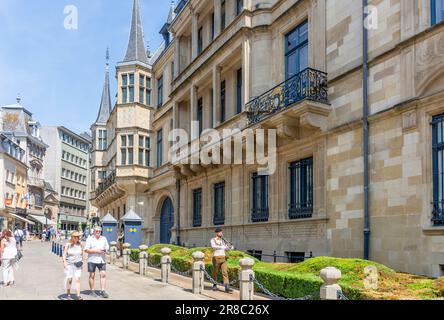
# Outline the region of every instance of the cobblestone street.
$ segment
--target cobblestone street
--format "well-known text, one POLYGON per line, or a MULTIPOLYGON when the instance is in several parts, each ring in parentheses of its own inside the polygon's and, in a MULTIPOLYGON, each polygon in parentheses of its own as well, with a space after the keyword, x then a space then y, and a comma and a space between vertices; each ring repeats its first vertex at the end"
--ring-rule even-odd
MULTIPOLYGON (((38 242, 24 242, 24 258, 20 261, 19 269, 15 271, 15 276, 16 282, 14 286, 5 288, 0 287, 0 300, 62 300, 66 298, 63 282, 64 278, 63 266, 60 258, 51 253, 51 244, 38 242)), ((140 276, 134 272, 122 270, 115 266, 107 265, 107 291, 110 295, 110 299, 119 300, 194 300, 205 299, 205 297, 195 295, 177 286, 163 284, 155 279, 140 276)), ((88 276, 84 265, 81 285, 82 295, 85 300, 95 300, 103 298, 94 298, 89 295, 88 276)), ((98 276, 97 274, 95 288, 96 290, 100 289, 98 276)))

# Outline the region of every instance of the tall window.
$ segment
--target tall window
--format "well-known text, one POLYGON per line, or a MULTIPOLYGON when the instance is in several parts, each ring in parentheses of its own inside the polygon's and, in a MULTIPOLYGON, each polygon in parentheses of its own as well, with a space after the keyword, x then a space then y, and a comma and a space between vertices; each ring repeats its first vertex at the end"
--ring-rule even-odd
POLYGON ((286 35, 285 40, 285 57, 286 79, 290 78, 302 71, 308 67, 308 22, 304 22, 286 35))
POLYGON ((121 138, 121 165, 133 165, 134 163, 134 136, 132 135, 122 135, 121 138))
POLYGON ((197 120, 199 123, 199 134, 201 134, 203 130, 203 100, 201 97, 198 101, 197 110, 197 120))
POLYGON ((308 218, 312 216, 313 210, 313 158, 309 158, 300 161, 292 162, 289 167, 290 183, 290 192, 289 196, 290 200, 289 207, 289 218, 291 219, 308 218))
POLYGON ((138 164, 140 165, 149 167, 150 165, 150 138, 146 136, 139 135, 139 160, 138 164))
POLYGON ((146 80, 146 105, 151 105, 151 95, 152 89, 151 82, 151 78, 147 77, 146 80))
POLYGON ((161 167, 163 163, 163 131, 161 128, 157 133, 157 167, 161 167))
POLYGON ((221 86, 220 101, 220 109, 221 107, 220 114, 220 119, 221 123, 225 122, 226 116, 226 85, 225 80, 221 82, 221 86))
POLYGON ((134 74, 130 73, 132 74, 123 74, 122 77, 122 85, 121 89, 122 93, 122 103, 130 103, 134 102, 134 74))
POLYGON ((214 185, 214 191, 213 220, 213 224, 216 225, 223 225, 225 222, 225 213, 224 209, 225 209, 224 203, 225 199, 225 184, 226 183, 222 182, 214 185))
POLYGON ((431 0, 431 15, 432 25, 439 23, 443 21, 444 21, 444 0, 431 0))
POLYGON ((221 3, 221 30, 222 32, 225 28, 226 24, 226 9, 225 0, 222 0, 221 3))
POLYGON ((98 132, 98 149, 101 150, 106 150, 107 148, 107 130, 105 129, 99 129, 98 132))
POLYGON ((202 225, 202 189, 195 189, 197 190, 193 190, 193 227, 201 227, 202 225))
POLYGON ((145 76, 141 74, 139 74, 139 103, 144 104, 145 104, 146 92, 146 87, 145 76))
POLYGON ((263 222, 268 221, 269 217, 268 200, 268 176, 264 175, 259 175, 255 172, 252 177, 252 222, 263 222))
POLYGON ((432 133, 433 165, 433 214, 432 221, 435 226, 444 226, 444 114, 434 117, 432 121, 432 133))
POLYGON ((198 54, 200 54, 202 52, 203 48, 203 27, 200 27, 198 31, 198 54))
POLYGON ((236 80, 236 110, 238 114, 242 112, 242 85, 243 87, 242 78, 242 68, 238 70, 237 69, 236 80))
POLYGON ((242 12, 243 8, 243 0, 236 0, 236 15, 238 15, 242 12))
POLYGON ((163 105, 163 76, 161 76, 157 81, 157 106, 160 107, 163 105))
POLYGON ((214 40, 215 32, 215 18, 214 11, 211 16, 211 41, 214 40))

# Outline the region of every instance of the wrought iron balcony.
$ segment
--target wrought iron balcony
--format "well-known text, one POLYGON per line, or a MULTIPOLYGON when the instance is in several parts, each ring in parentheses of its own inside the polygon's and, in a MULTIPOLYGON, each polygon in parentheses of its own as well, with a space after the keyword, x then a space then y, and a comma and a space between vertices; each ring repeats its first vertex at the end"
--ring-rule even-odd
POLYGON ((96 196, 98 196, 101 194, 113 184, 115 183, 116 173, 116 171, 112 171, 104 180, 103 182, 99 184, 98 188, 96 190, 96 196))
POLYGON ((327 73, 322 72, 311 68, 308 68, 266 92, 260 96, 247 103, 246 109, 248 114, 248 123, 253 124, 257 123, 274 114, 303 100, 309 100, 324 103, 328 103, 327 73))
POLYGON ((220 225, 224 225, 225 223, 225 217, 224 215, 222 216, 214 216, 213 220, 213 224, 217 226, 220 225))

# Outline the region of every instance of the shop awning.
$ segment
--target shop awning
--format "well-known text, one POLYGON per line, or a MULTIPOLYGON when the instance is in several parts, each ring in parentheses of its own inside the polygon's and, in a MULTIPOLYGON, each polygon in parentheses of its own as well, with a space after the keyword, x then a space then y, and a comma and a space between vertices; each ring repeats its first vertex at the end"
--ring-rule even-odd
POLYGON ((52 220, 45 217, 46 216, 29 215, 29 217, 35 220, 39 223, 43 225, 57 225, 57 223, 53 221, 52 220))
POLYGON ((35 223, 27 219, 15 214, 10 213, 10 215, 17 219, 18 219, 27 223, 31 225, 35 225, 35 223))

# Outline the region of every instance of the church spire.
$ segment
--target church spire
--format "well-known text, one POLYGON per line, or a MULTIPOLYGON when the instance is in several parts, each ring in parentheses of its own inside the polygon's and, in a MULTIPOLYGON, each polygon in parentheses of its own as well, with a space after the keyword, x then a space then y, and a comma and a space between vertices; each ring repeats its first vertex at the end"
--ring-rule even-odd
POLYGON ((105 80, 103 88, 102 97, 99 112, 98 117, 96 121, 96 124, 106 124, 107 121, 111 112, 111 103, 110 92, 109 71, 109 48, 107 48, 106 55, 106 65, 105 80))
POLYGON ((148 64, 148 61, 145 49, 141 20, 139 4, 139 0, 134 0, 133 7, 131 26, 131 28, 128 46, 125 57, 123 62, 129 62, 136 61, 148 64))

